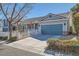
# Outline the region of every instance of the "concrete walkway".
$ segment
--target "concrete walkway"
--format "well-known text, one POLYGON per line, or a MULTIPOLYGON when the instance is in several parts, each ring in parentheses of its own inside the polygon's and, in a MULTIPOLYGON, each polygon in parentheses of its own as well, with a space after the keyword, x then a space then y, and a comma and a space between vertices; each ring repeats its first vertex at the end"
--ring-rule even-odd
POLYGON ((41 41, 37 39, 30 37, 23 39, 9 44, 6 44, 9 46, 21 49, 26 51, 30 51, 36 53, 43 55, 44 55, 44 51, 46 46, 47 46, 46 41, 41 41))

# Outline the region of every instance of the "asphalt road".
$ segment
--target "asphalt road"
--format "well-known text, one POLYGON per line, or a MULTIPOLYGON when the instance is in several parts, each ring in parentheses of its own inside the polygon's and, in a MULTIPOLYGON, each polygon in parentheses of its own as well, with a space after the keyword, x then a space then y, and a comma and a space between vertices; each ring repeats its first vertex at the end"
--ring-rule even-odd
POLYGON ((0 45, 0 56, 43 56, 39 54, 37 54, 32 52, 26 51, 12 47, 4 45, 0 45))

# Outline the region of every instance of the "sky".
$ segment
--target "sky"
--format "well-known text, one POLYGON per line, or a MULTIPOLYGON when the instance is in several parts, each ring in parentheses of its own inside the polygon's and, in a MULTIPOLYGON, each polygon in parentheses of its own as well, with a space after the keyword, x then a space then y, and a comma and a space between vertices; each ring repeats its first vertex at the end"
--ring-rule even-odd
POLYGON ((74 3, 37 3, 36 5, 35 3, 32 9, 28 15, 27 14, 27 18, 31 18, 35 17, 44 16, 48 14, 48 13, 59 14, 57 13, 62 13, 69 12, 71 8, 76 4, 74 3))

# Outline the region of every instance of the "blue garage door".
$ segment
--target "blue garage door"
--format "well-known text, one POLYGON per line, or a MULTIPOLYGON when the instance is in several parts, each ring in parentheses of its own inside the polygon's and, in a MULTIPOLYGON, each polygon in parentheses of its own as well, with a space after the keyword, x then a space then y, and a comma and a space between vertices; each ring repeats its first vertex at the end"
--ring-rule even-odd
POLYGON ((61 24, 55 24, 53 25, 43 25, 41 26, 41 30, 42 34, 46 34, 55 35, 62 35, 63 27, 63 25, 61 24))

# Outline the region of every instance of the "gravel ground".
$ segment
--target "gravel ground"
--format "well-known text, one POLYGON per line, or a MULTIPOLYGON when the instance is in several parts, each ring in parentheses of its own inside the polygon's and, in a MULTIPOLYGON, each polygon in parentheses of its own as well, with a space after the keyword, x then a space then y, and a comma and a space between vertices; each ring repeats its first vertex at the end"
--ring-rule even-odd
POLYGON ((4 45, 0 45, 0 56, 42 56, 42 55, 31 52, 26 51, 12 47, 4 45))

